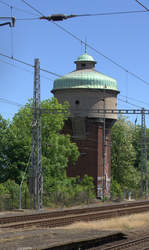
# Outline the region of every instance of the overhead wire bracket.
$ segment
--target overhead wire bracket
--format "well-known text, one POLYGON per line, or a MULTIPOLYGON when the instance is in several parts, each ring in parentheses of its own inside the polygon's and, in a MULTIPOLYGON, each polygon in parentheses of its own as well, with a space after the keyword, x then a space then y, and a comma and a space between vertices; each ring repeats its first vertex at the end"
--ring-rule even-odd
POLYGON ((0 26, 9 25, 10 27, 14 27, 15 25, 15 19, 16 21, 15 17, 0 17, 0 19, 11 19, 11 22, 8 22, 0 23, 0 26))

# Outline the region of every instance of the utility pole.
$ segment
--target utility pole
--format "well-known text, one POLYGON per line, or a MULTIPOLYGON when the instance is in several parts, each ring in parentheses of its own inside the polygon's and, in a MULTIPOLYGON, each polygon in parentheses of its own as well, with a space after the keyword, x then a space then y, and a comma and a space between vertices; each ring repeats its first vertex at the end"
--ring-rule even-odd
POLYGON ((105 170, 105 165, 106 149, 106 126, 105 121, 106 123, 105 112, 106 107, 105 103, 106 105, 105 100, 105 91, 106 85, 103 91, 103 112, 104 110, 103 114, 104 112, 103 117, 103 134, 102 132, 103 136, 103 157, 102 172, 102 199, 104 203, 105 191, 105 186, 106 182, 105 177, 106 179, 105 170))
POLYGON ((145 185, 146 199, 148 196, 148 175, 147 158, 147 154, 146 137, 146 132, 145 117, 144 108, 142 108, 141 111, 141 154, 140 158, 141 172, 141 195, 143 194, 144 186, 144 172, 145 174, 145 185))
POLYGON ((41 139, 41 109, 40 104, 41 106, 40 97, 40 63, 39 59, 35 59, 34 70, 34 80, 33 101, 33 108, 32 129, 32 165, 30 169, 30 186, 31 204, 31 208, 36 209, 41 209, 42 207, 42 199, 43 187, 42 166, 42 160, 41 139))

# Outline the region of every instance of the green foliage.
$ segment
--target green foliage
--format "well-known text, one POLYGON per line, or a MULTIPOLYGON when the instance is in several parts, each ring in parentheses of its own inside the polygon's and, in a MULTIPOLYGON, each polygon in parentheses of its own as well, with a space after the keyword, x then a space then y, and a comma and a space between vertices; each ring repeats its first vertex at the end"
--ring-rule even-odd
MULTIPOLYGON (((54 111, 51 114, 42 114, 42 158, 44 185, 44 200, 45 204, 54 204, 67 206, 81 202, 88 202, 95 197, 93 181, 91 177, 85 176, 81 181, 79 177, 71 178, 67 178, 66 173, 67 166, 75 163, 78 158, 79 154, 76 144, 70 142, 70 136, 61 134, 64 123, 68 116, 68 104, 60 105, 57 100, 53 98, 52 100, 46 100, 42 102, 42 108, 46 110, 49 109, 54 111)), ((0 191, 4 196, 9 194, 16 207, 18 203, 18 187, 25 169, 28 163, 29 156, 32 149, 32 100, 30 100, 14 117, 11 123, 5 120, 0 115, 0 184, 0 191)), ((134 127, 131 122, 121 116, 120 116, 112 129, 111 140, 112 138, 111 157, 111 173, 112 177, 111 186, 111 193, 113 197, 121 197, 123 188, 127 191, 139 190, 140 186, 140 127, 138 126, 134 127)), ((23 187, 22 188, 23 201, 24 207, 27 207, 29 194, 26 179, 23 187)), ((147 135, 149 134, 149 130, 147 130, 147 135)))
MULTIPOLYGON (((10 180, 10 179, 5 182, 1 184, 0 185, 0 210, 9 210, 20 207, 19 206, 19 186, 14 180, 10 180)), ((29 208, 30 204, 29 193, 28 187, 26 183, 25 182, 22 186, 22 204, 22 208, 29 208)))
POLYGON ((2 189, 1 190, 1 196, 4 197, 5 197, 5 202, 7 202, 7 204, 4 204, 9 208, 18 208, 18 202, 19 186, 14 182, 16 181, 11 180, 7 180, 9 181, 2 183, 4 184, 1 184, 2 189))
POLYGON ((140 176, 138 171, 135 167, 136 157, 136 151, 134 145, 135 128, 134 128, 132 124, 123 117, 119 117, 119 118, 112 128, 112 132, 111 136, 112 138, 111 159, 111 169, 113 180, 117 182, 116 183, 120 184, 121 188, 126 187, 124 188, 129 189, 133 190, 140 187, 139 186, 140 180, 140 176))
MULTIPOLYGON (((60 105, 56 99, 52 98, 51 100, 46 100, 41 103, 42 109, 48 110, 48 109, 52 110, 52 113, 42 115, 42 144, 43 166, 44 173, 45 179, 58 177, 62 179, 66 174, 66 169, 69 161, 72 165, 76 161, 79 155, 76 144, 70 142, 70 136, 65 136, 59 133, 63 129, 64 122, 68 116, 68 104, 60 105)), ((7 132, 6 132, 4 137, 6 146, 5 149, 5 155, 6 163, 1 163, 0 167, 5 169, 0 173, 2 173, 0 182, 5 181, 8 179, 16 180, 14 181, 19 184, 21 181, 23 173, 28 163, 29 156, 32 150, 32 100, 30 100, 14 117, 10 125, 8 127, 6 121, 2 120, 1 123, 2 130, 5 132, 3 127, 6 127, 7 132)))
POLYGON ((1 114, 0 117, 0 183, 5 182, 9 176, 8 166, 7 155, 6 153, 8 145, 7 134, 8 130, 9 122, 2 118, 1 114))
POLYGON ((47 184, 47 188, 44 191, 44 201, 46 205, 52 204, 58 206, 67 206, 76 205, 82 203, 88 203, 94 199, 95 195, 93 181, 92 177, 87 177, 89 176, 85 175, 81 182, 80 177, 78 177, 64 178, 63 180, 57 179, 51 179, 56 181, 55 182, 49 183, 49 187, 47 184))
POLYGON ((117 181, 112 178, 111 179, 111 198, 114 199, 119 197, 122 198, 122 190, 121 186, 117 181))
MULTIPOLYGON (((139 169, 140 171, 140 161, 141 149, 140 145, 141 141, 141 128, 138 124, 137 127, 136 125, 133 131, 133 141, 132 143, 136 153, 136 157, 135 164, 134 163, 135 168, 139 169)), ((146 142, 148 146, 149 143, 149 130, 147 127, 146 129, 146 142)), ((147 157, 149 160, 149 148, 147 145, 147 157)))
MULTIPOLYGON (((44 191, 44 200, 45 204, 53 203, 54 204, 61 204, 67 206, 71 204, 76 203, 79 201, 87 202, 94 197, 94 187, 92 178, 85 176, 81 183, 80 177, 72 178, 67 178, 66 173, 67 166, 73 164, 78 159, 79 153, 76 144, 70 142, 70 136, 61 134, 64 123, 68 116, 68 104, 60 105, 57 100, 53 98, 52 100, 46 100, 41 103, 42 109, 47 110, 53 110, 53 112, 49 114, 42 114, 42 163, 43 167, 44 191)), ((19 185, 21 182, 24 171, 28 163, 29 156, 32 149, 32 99, 24 106, 26 107, 20 109, 18 113, 14 117, 11 123, 7 125, 7 121, 2 121, 6 127, 6 131, 4 138, 6 146, 5 149, 6 161, 7 165, 5 165, 5 177, 2 182, 4 182, 0 188, 4 197, 5 193, 9 195, 10 199, 13 203, 14 207, 18 207, 18 203, 19 185)), ((25 178, 22 188, 22 201, 23 207, 28 207, 28 188, 27 186, 28 178, 25 178)))

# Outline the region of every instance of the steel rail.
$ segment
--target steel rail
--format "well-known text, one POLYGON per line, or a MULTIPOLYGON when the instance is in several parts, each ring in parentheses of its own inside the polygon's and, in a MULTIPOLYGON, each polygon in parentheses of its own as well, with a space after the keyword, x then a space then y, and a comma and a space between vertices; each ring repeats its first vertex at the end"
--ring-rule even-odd
POLYGON ((10 216, 4 217, 0 217, 0 225, 5 224, 19 222, 37 220, 51 218, 55 217, 60 217, 64 216, 81 214, 88 213, 104 211, 119 209, 123 208, 136 207, 145 205, 149 205, 149 201, 147 200, 143 200, 145 201, 134 202, 128 203, 128 202, 117 204, 97 206, 88 207, 84 208, 70 209, 66 209, 62 211, 61 210, 57 211, 35 213, 23 215, 10 216))
POLYGON ((143 205, 135 207, 115 208, 117 209, 111 210, 112 209, 105 211, 106 210, 100 211, 88 212, 84 214, 74 214, 57 217, 46 219, 39 219, 29 222, 25 222, 6 224, 0 227, 3 228, 16 228, 14 229, 22 228, 26 228, 34 226, 39 227, 48 227, 52 228, 57 227, 68 225, 76 222, 83 221, 87 221, 85 222, 110 218, 139 213, 146 212, 148 212, 149 210, 149 204, 145 205, 143 205))
MULTIPOLYGON (((148 242, 149 242, 149 236, 144 236, 146 237, 142 237, 138 239, 138 238, 133 240, 129 240, 125 242, 121 243, 111 246, 103 248, 101 249, 104 250, 110 250, 115 249, 113 250, 127 249, 129 247, 137 246, 143 243, 148 242)), ((138 249, 143 249, 141 248, 135 248, 138 249)))

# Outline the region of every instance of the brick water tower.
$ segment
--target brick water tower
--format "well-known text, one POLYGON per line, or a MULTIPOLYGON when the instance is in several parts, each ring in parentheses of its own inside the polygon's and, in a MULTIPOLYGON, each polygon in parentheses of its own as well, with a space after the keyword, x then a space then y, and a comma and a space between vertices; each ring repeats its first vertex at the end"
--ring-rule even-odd
POLYGON ((63 132, 71 135, 71 140, 77 144, 81 155, 75 165, 68 167, 67 176, 80 176, 81 178, 86 174, 93 177, 96 189, 97 197, 101 198, 105 195, 110 195, 110 176, 111 162, 110 158, 111 134, 111 128, 117 118, 115 114, 106 114, 103 112, 99 112, 99 110, 113 109, 117 109, 117 94, 119 93, 116 80, 96 71, 95 66, 96 62, 93 57, 85 53, 79 57, 75 62, 76 66, 76 70, 61 77, 55 80, 52 92, 57 99, 62 105, 66 100, 70 106, 70 118, 66 121, 63 132))

